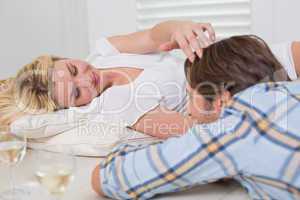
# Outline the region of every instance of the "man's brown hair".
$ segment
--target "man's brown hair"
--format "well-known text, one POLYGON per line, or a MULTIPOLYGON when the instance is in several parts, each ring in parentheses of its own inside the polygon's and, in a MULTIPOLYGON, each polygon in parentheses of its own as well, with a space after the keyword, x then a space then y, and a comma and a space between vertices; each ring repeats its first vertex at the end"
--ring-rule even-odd
POLYGON ((213 100, 216 95, 220 94, 225 90, 229 91, 233 95, 249 87, 261 82, 285 81, 289 79, 286 72, 283 67, 273 54, 267 44, 259 37, 252 35, 244 35, 242 36, 236 36, 216 42, 204 50, 202 58, 196 57, 195 61, 192 63, 187 59, 185 63, 185 70, 186 76, 191 88, 196 89, 198 93, 203 95, 208 100, 213 100))

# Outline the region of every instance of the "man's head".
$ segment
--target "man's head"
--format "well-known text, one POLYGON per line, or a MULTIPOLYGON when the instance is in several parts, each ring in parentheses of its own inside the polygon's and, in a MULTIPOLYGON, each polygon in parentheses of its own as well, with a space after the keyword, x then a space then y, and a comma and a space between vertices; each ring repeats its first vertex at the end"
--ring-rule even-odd
POLYGON ((187 89, 191 96, 189 104, 189 109, 190 115, 202 122, 207 123, 217 119, 224 104, 230 100, 230 97, 241 91, 258 83, 262 82, 283 81, 288 80, 287 74, 282 66, 275 57, 266 43, 260 38, 250 35, 252 36, 237 36, 226 39, 213 44, 204 50, 203 56, 202 58, 198 58, 192 63, 186 60, 185 65, 185 70, 188 83, 189 83, 187 89))

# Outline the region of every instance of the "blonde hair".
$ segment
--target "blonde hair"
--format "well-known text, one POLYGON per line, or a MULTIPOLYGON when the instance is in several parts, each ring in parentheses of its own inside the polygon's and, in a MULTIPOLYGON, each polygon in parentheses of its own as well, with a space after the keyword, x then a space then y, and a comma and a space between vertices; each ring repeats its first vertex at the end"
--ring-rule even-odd
POLYGON ((0 130, 7 129, 12 120, 22 116, 26 114, 35 114, 54 111, 58 108, 57 104, 53 99, 51 93, 51 72, 54 67, 54 63, 62 58, 51 56, 41 56, 36 59, 30 63, 26 65, 17 73, 16 77, 0 81, 0 130))

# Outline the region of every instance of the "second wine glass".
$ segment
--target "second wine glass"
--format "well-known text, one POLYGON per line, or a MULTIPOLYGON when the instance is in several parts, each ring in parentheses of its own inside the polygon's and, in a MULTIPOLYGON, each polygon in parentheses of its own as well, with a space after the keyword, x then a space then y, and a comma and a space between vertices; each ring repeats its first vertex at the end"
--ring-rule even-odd
POLYGON ((35 170, 35 175, 40 185, 48 191, 50 195, 57 199, 62 199, 65 192, 70 184, 74 178, 74 174, 76 166, 75 158, 71 149, 66 146, 60 145, 52 145, 46 147, 47 150, 36 150, 35 154, 36 159, 35 170))

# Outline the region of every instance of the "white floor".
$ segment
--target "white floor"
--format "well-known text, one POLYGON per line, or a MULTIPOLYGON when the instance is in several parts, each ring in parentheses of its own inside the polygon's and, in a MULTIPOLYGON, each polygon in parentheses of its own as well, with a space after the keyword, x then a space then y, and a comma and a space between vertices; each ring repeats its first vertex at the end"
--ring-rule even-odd
MULTIPOLYGON (((165 200, 171 199, 182 200, 193 200, 197 199, 210 200, 246 200, 250 199, 240 186, 234 183, 230 183, 222 184, 218 183, 199 187, 189 191, 168 195, 161 196, 156 199, 165 200)), ((63 200, 100 200, 101 198, 97 197, 91 189, 90 184, 90 174, 94 166, 98 164, 100 160, 99 158, 89 158, 81 157, 77 159, 77 168, 75 176, 75 179, 69 189, 64 196, 63 200)), ((38 191, 33 168, 32 168, 34 160, 31 151, 28 151, 27 155, 22 163, 14 169, 14 173, 15 181, 16 185, 25 185, 32 190, 30 200, 39 200, 41 199, 46 200, 46 197, 41 198, 41 194, 38 191)), ((0 164, 0 192, 8 188, 8 168, 0 164)))

